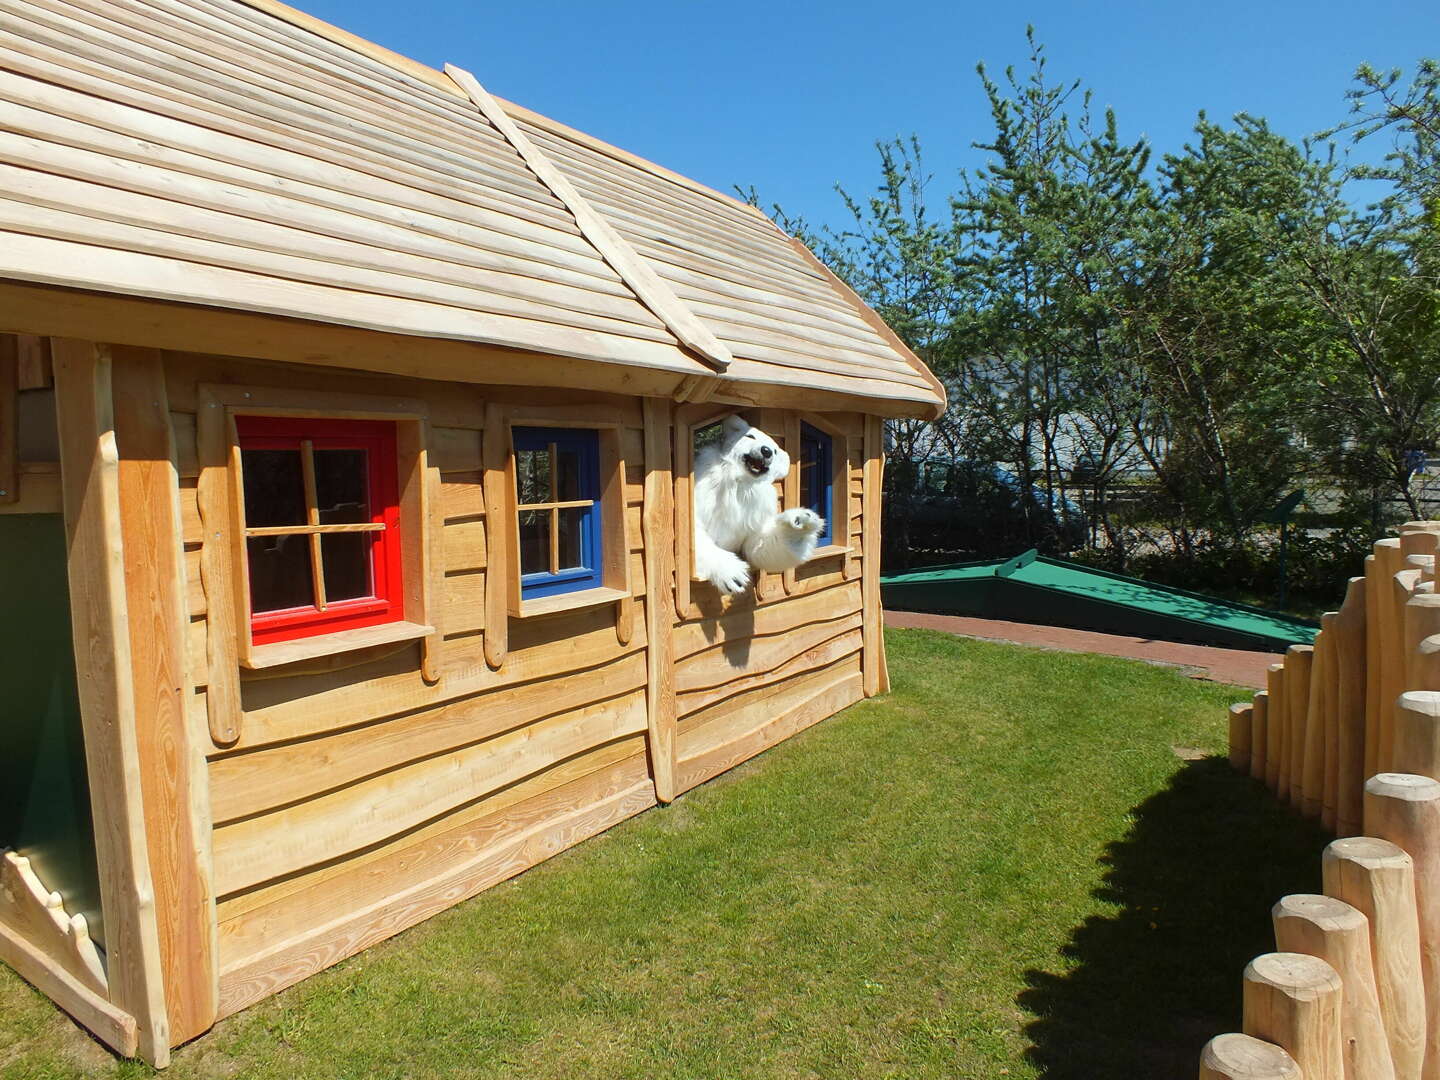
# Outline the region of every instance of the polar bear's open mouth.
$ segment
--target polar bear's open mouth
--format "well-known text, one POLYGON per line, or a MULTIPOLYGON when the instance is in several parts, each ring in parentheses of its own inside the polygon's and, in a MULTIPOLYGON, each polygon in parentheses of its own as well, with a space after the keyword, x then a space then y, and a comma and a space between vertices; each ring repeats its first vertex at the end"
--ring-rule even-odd
POLYGON ((760 477, 766 474, 769 468, 770 460, 758 454, 746 454, 743 459, 744 464, 753 476, 760 477))

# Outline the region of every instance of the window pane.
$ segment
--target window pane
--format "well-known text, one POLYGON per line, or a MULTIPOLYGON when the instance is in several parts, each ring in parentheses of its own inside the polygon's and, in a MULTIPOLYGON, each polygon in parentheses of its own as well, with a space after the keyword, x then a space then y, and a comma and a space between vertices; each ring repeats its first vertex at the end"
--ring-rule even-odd
POLYGON ((550 456, 547 450, 517 450, 517 478, 518 500, 521 505, 550 502, 550 456))
POLYGON ((581 463, 580 454, 572 449, 558 448, 556 457, 557 487, 557 501, 571 501, 581 498, 581 463))
POLYGON ((375 533, 335 533, 321 535, 321 548, 322 566, 327 603, 373 596, 371 551, 375 533))
POLYGON ((362 449, 314 449, 314 460, 317 502, 320 524, 341 524, 365 522, 371 520, 368 496, 367 452, 362 449))
POLYGON ((243 484, 246 525, 252 527, 299 525, 306 523, 306 515, 300 450, 242 449, 243 484))
POLYGON ((563 509, 558 511, 560 520, 559 545, 559 569, 566 569, 587 566, 586 558, 587 552, 583 549, 584 534, 589 524, 587 520, 593 513, 593 507, 563 509))
POLYGON ((247 538, 247 549, 252 613, 256 613, 314 606, 315 601, 311 573, 308 537, 301 535, 281 535, 247 538))
POLYGON ((550 511, 520 511, 519 519, 521 574, 550 573, 550 511))

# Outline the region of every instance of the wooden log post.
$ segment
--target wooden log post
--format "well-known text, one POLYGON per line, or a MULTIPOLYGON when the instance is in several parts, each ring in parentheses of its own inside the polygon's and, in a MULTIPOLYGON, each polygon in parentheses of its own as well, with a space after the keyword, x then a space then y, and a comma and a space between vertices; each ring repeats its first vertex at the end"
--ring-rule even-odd
POLYGON ((1315 647, 1306 645, 1292 645, 1287 650, 1285 664, 1285 689, 1287 716, 1287 764, 1283 767, 1288 777, 1288 785, 1282 784, 1280 796, 1299 809, 1302 801, 1302 788, 1311 678, 1315 647))
POLYGON ((1251 750, 1253 735, 1253 703, 1239 702, 1231 705, 1229 709, 1229 730, 1228 757, 1231 767, 1242 773, 1248 773, 1250 769, 1251 750))
POLYGON ((1264 783, 1266 776, 1267 761, 1268 707, 1269 696, 1267 691, 1259 691, 1252 698, 1251 725, 1252 729, 1249 766, 1250 776, 1264 783))
POLYGON ((1301 953, 1322 958, 1337 972, 1344 986, 1341 1004, 1341 1031, 1345 1076, 1351 1080, 1395 1080, 1395 1073, 1379 1002, 1372 957, 1368 921, 1362 912, 1339 898, 1315 894, 1296 894, 1282 898, 1271 910, 1277 949, 1283 952, 1301 953))
POLYGON ((1288 713, 1284 664, 1278 663, 1267 667, 1268 716, 1266 774, 1266 784, 1279 796, 1288 782, 1288 755, 1286 747, 1288 713))
POLYGON ((1400 542, 1402 557, 1409 565, 1423 566, 1425 560, 1430 560, 1430 567, 1433 568, 1433 560, 1440 542, 1440 535, 1435 530, 1436 523, 1428 521, 1411 521, 1401 526, 1400 542))
MULTIPOLYGON (((1419 570, 1398 569, 1390 578, 1392 597, 1390 617, 1385 627, 1385 634, 1382 644, 1382 688, 1384 708, 1380 712, 1381 727, 1378 740, 1376 772, 1397 771, 1394 762, 1394 707, 1401 693, 1408 689, 1406 678, 1408 671, 1405 632, 1405 614, 1408 603, 1419 580, 1419 570)), ((1399 559, 1398 548, 1394 558, 1399 559)))
MULTIPOLYGON (((1433 645, 1440 645, 1440 595, 1432 591, 1417 591, 1406 604, 1404 612, 1404 638, 1406 671, 1405 690, 1440 690, 1440 672, 1436 668, 1437 649, 1433 645), (1438 638, 1429 650, 1424 646, 1431 637, 1438 638)), ((1396 768, 1403 770, 1403 763, 1396 762, 1396 768)))
POLYGON ((1306 1080, 1344 1080, 1341 1009, 1342 987, 1340 977, 1330 965, 1318 957, 1295 953, 1277 952, 1256 957, 1245 969, 1243 980, 1243 1027, 1246 1034, 1278 1045, 1292 1056, 1306 1080))
POLYGON ((1365 771, 1366 731, 1367 637, 1366 608, 1367 583, 1363 576, 1349 579, 1344 601, 1333 625, 1337 692, 1336 709, 1337 746, 1336 779, 1336 833, 1341 836, 1355 835, 1361 830, 1363 787, 1368 775, 1365 771))
POLYGON ((1306 711, 1300 785, 1300 803, 1302 815, 1317 819, 1321 814, 1324 792, 1326 732, 1325 718, 1326 684, 1330 668, 1328 635, 1323 627, 1314 642, 1308 692, 1306 696, 1306 711))
POLYGON ((1411 774, 1381 773, 1366 781, 1364 813, 1366 834, 1393 842, 1410 855, 1413 861, 1420 948, 1420 966, 1426 1001, 1426 1043, 1423 1080, 1440 1080, 1440 780, 1411 774))
POLYGON ((1227 1033, 1212 1038, 1202 1050, 1200 1059, 1199 1080, 1302 1080, 1300 1069, 1292 1057, 1280 1047, 1241 1033, 1227 1033))
POLYGON ((1394 755, 1397 771, 1424 776, 1440 780, 1440 691, 1406 691, 1396 702, 1394 724, 1394 755))
POLYGON ((1363 776, 1366 780, 1375 773, 1378 754, 1381 666, 1381 620, 1383 601, 1388 602, 1390 591, 1384 579, 1380 542, 1377 542, 1370 556, 1365 559, 1364 572, 1366 584, 1364 593, 1366 605, 1366 716, 1365 726, 1366 746, 1363 776))
POLYGON ((1336 840, 1326 847, 1323 857, 1323 886, 1327 894, 1352 906, 1367 917, 1378 1002, 1397 1080, 1412 1080, 1421 1076, 1426 1044, 1426 1009, 1420 963, 1419 929, 1415 897, 1413 862, 1408 854, 1391 842, 1377 838, 1356 836, 1336 840))
POLYGON ((1339 733, 1339 648, 1337 624, 1339 612, 1327 612, 1322 615, 1322 629, 1326 636, 1325 669, 1321 692, 1322 696, 1321 805, 1321 820, 1323 827, 1332 832, 1336 830, 1338 821, 1339 733))

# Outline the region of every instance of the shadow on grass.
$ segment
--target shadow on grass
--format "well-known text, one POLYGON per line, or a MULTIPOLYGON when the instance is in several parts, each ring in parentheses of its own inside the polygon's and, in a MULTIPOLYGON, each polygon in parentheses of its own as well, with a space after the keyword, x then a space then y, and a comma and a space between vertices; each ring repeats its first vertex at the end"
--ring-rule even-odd
POLYGON ((1017 1003, 1034 1019, 1025 1029, 1032 1045, 1026 1054, 1048 1080, 1194 1076, 1201 1047, 1214 1034, 1239 1029, 1241 975, 1250 958, 1273 949, 1269 910, 1285 893, 1319 891, 1321 853, 1329 835, 1275 800, 1261 784, 1235 772, 1222 757, 1187 762, 1164 789, 1131 810, 1132 824, 1124 838, 1109 845, 1100 860, 1106 871, 1095 896, 1120 908, 1112 914, 1092 916, 1076 929, 1062 953, 1070 963, 1064 973, 1030 970, 1017 1003))

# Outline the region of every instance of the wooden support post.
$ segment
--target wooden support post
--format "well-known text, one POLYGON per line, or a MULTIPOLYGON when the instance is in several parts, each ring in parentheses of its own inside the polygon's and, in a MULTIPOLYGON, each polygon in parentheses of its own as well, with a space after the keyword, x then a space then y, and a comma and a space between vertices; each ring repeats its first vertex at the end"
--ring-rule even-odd
POLYGON ((1298 1065, 1305 1080, 1345 1080, 1341 1032, 1341 978, 1323 959, 1302 954, 1279 952, 1258 956, 1244 969, 1243 1026, 1246 1034, 1276 1044, 1288 1052, 1298 1065))
POLYGON ((511 606, 511 579, 519 580, 515 568, 518 557, 516 532, 519 522, 508 520, 515 480, 510 466, 511 459, 509 427, 503 407, 493 403, 486 406, 482 436, 483 488, 486 517, 487 564, 485 584, 485 625, 483 633, 483 650, 488 667, 497 670, 503 666, 508 653, 508 629, 511 606))
POLYGON ((111 360, 108 350, 91 342, 57 338, 52 342, 74 645, 102 902, 106 918, 107 974, 113 1003, 136 1018, 138 1054, 159 1068, 168 1062, 170 1045, 154 897, 143 812, 142 772, 136 738, 133 670, 125 590, 119 480, 111 388, 111 360))
POLYGON ((1287 650, 1285 664, 1285 678, 1287 710, 1287 724, 1288 786, 1282 786, 1280 795, 1299 810, 1302 805, 1302 797, 1305 751, 1308 738, 1309 701, 1314 654, 1314 646, 1292 645, 1287 650))
POLYGON ((1324 892, 1351 905, 1367 917, 1379 1008, 1397 1080, 1414 1080, 1422 1074, 1426 1037, 1426 1011, 1420 963, 1419 932, 1415 896, 1413 860, 1395 844, 1378 838, 1354 836, 1337 840, 1326 847, 1323 858, 1324 892))
POLYGON ((1266 776, 1267 763, 1268 713, 1269 696, 1267 691, 1259 691, 1252 697, 1252 733, 1249 770, 1251 777, 1264 783, 1266 776))
POLYGON ((1392 842, 1409 854, 1414 862, 1415 888, 1420 947, 1420 962, 1427 1011, 1424 1080, 1440 1079, 1440 780, 1410 774, 1380 773, 1367 781, 1365 792, 1365 833, 1392 842))
POLYGON ((1345 598, 1334 624, 1334 640, 1337 696, 1336 705, 1337 746, 1336 781, 1336 833, 1342 836, 1354 835, 1361 830, 1363 786, 1369 774, 1365 773, 1366 735, 1367 634, 1366 613, 1367 582, 1363 576, 1349 579, 1345 598))
POLYGON ((179 1044, 212 1027, 218 1012, 215 909, 208 870, 199 855, 210 835, 204 752, 192 744, 184 705, 192 689, 186 666, 185 638, 189 625, 178 481, 163 365, 159 351, 119 347, 113 350, 113 386, 125 586, 130 639, 136 732, 148 851, 171 1040, 179 1044))
POLYGON ((1266 783, 1277 796, 1282 796, 1288 781, 1288 711, 1284 665, 1278 663, 1269 665, 1267 672, 1267 686, 1269 707, 1268 716, 1266 774, 1266 783))
POLYGON ((1396 703, 1394 723, 1394 758, 1398 771, 1420 775, 1440 780, 1440 691, 1409 691, 1400 695, 1396 703))
POLYGON ((1277 949, 1282 952, 1301 953, 1322 958, 1337 972, 1344 986, 1341 1004, 1341 1030, 1345 1077, 1351 1080, 1397 1080, 1380 1009, 1371 952, 1368 922, 1364 913, 1340 899, 1317 894, 1295 894, 1282 898, 1271 911, 1277 949))
POLYGON ((881 517, 884 453, 882 419, 868 415, 865 419, 865 466, 862 493, 862 525, 864 541, 862 556, 863 645, 862 662, 864 694, 868 697, 889 690, 889 680, 883 641, 883 615, 879 584, 882 540, 881 517))
POLYGON ((1300 1069, 1291 1056, 1282 1048, 1241 1033, 1227 1033, 1212 1038, 1201 1051, 1199 1080, 1302 1080, 1300 1069))
POLYGON ((668 401, 648 397, 643 400, 645 468, 645 499, 643 523, 646 574, 647 660, 647 727, 651 765, 658 800, 665 804, 676 798, 676 737, 677 707, 674 684, 675 568, 673 541, 674 515, 672 457, 672 407, 668 401))
POLYGON ((1228 757, 1231 767, 1242 773, 1249 773, 1253 732, 1253 703, 1241 702, 1230 705, 1229 711, 1229 728, 1228 757))
POLYGON ((1329 636, 1322 627, 1314 642, 1309 686, 1306 696, 1306 716, 1304 727, 1300 788, 1300 806, 1305 817, 1320 818, 1324 794, 1326 727, 1326 684, 1331 666, 1329 636))
POLYGON ((215 746, 229 746, 240 739, 243 717, 239 671, 239 626, 248 627, 249 608, 244 600, 246 570, 236 557, 245 550, 242 541, 233 535, 232 510, 242 499, 235 470, 240 454, 230 438, 231 423, 220 401, 204 388, 197 397, 196 441, 200 472, 197 483, 197 504, 202 524, 201 573, 206 601, 207 690, 205 695, 209 733, 215 746))
POLYGON ((19 356, 18 341, 15 335, 0 333, 0 504, 11 504, 17 502, 19 498, 18 401, 19 387, 19 356))

